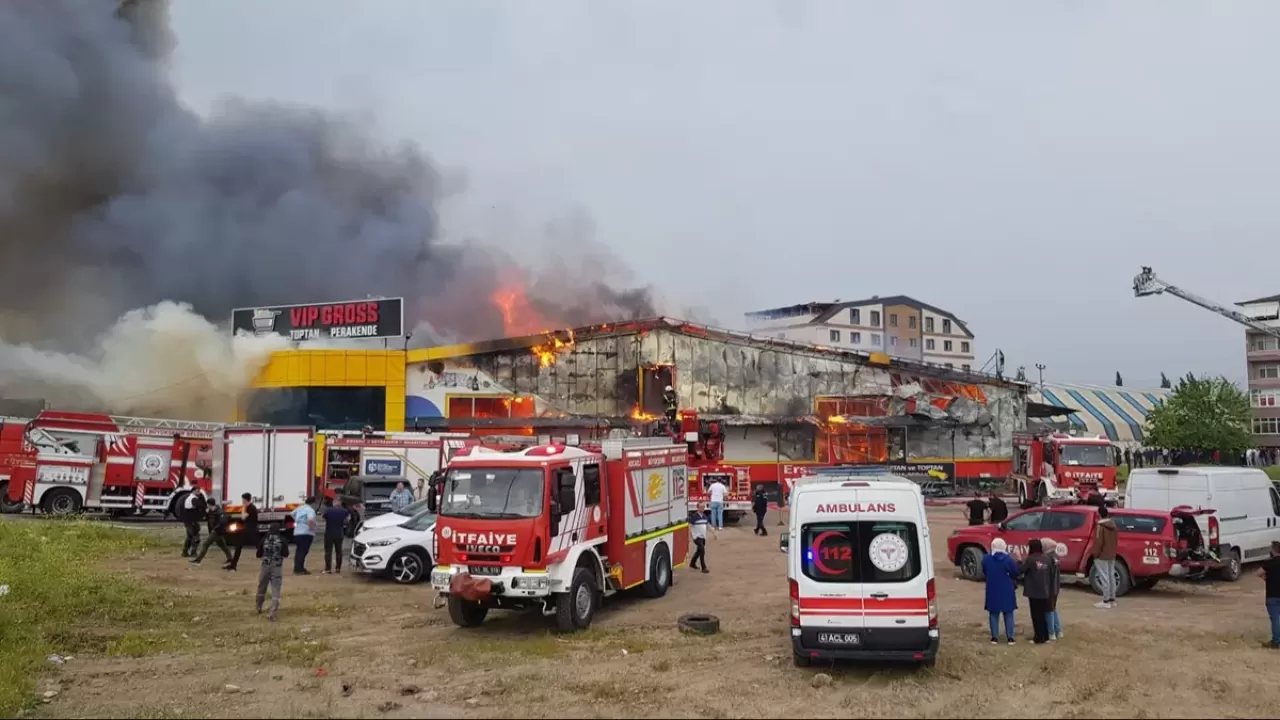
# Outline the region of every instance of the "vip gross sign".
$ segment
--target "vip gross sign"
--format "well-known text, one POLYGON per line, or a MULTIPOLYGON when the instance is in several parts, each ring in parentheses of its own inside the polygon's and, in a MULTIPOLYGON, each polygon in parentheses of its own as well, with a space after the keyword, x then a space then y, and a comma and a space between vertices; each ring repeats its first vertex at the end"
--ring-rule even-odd
POLYGON ((243 308, 234 310, 232 318, 233 331, 262 336, 277 334, 295 341, 330 339, 367 339, 401 337, 404 331, 403 298, 382 298, 317 304, 243 308))

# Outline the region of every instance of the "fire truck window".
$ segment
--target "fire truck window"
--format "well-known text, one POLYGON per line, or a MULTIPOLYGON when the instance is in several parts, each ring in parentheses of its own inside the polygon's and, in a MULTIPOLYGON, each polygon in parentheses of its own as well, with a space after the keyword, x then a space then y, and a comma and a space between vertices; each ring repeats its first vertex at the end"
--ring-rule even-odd
POLYGON ((1060 450, 1060 465, 1077 466, 1113 466, 1114 453, 1109 445, 1064 445, 1060 450))
POLYGON ((1018 515, 1005 522, 1006 529, 1016 531, 1035 531, 1040 530, 1043 519, 1046 514, 1043 510, 1033 510, 1018 515))
POLYGON ((597 464, 589 464, 584 466, 583 470, 584 486, 584 504, 589 507, 600 504, 601 496, 600 469, 597 464))
POLYGON ((1085 515, 1082 513, 1067 511, 1054 511, 1046 514, 1042 527, 1043 530, 1059 532, 1075 530, 1083 527, 1085 520, 1085 515))
POLYGON ((575 490, 576 479, 572 469, 565 468, 555 471, 555 487, 557 488, 560 508, 560 513, 566 513, 574 510, 575 490))
POLYGON ((450 469, 446 475, 445 488, 440 515, 458 517, 495 518, 508 517, 517 518, 538 516, 542 513, 543 497, 543 473, 541 469, 485 468, 458 467, 450 469))

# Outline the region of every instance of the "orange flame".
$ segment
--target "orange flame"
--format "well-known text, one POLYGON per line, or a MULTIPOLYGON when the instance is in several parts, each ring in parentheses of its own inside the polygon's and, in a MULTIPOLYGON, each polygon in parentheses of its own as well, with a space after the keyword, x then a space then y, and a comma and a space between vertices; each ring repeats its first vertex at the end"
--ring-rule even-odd
POLYGON ((842 416, 836 415, 827 418, 828 422, 835 424, 848 423, 847 419, 842 416))
POLYGON ((503 280, 500 287, 493 292, 490 299, 502 314, 505 335, 509 337, 535 334, 539 332, 545 332, 544 328, 554 326, 533 305, 529 300, 524 283, 521 278, 508 274, 503 280))
POLYGON ((630 414, 630 418, 641 421, 651 421, 657 419, 657 416, 642 412, 637 405, 630 414))
POLYGON ((547 342, 532 347, 533 354, 537 356, 540 367, 548 367, 556 362, 556 358, 559 353, 567 352, 574 347, 575 341, 573 330, 567 330, 567 338, 563 339, 547 333, 547 342))

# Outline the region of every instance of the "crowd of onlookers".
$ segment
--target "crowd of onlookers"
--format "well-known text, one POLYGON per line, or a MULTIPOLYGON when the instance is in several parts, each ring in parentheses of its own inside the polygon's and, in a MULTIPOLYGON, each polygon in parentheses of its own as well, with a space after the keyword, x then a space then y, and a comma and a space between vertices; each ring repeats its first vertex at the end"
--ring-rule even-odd
POLYGON ((1117 446, 1115 450, 1117 466, 1121 464, 1134 468, 1165 466, 1180 466, 1192 464, 1222 464, 1255 467, 1263 467, 1277 465, 1280 458, 1280 451, 1276 448, 1250 448, 1241 453, 1224 453, 1220 451, 1176 450, 1149 448, 1121 448, 1117 446))

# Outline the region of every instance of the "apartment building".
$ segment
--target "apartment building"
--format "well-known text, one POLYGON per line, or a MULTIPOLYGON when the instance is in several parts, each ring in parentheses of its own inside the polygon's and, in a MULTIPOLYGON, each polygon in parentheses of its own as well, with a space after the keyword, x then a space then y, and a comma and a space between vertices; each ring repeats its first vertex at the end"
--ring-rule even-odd
MULTIPOLYGON (((1252 425, 1256 444, 1260 447, 1280 446, 1280 339, 1248 328, 1245 333, 1248 386, 1252 408, 1252 425)), ((1259 323, 1280 329, 1280 294, 1237 303, 1243 313, 1259 323)))
POLYGON ((870 352, 883 352, 895 357, 931 363, 961 370, 977 370, 974 335, 966 324, 950 312, 904 295, 853 301, 812 302, 786 307, 750 312, 745 315, 747 329, 754 334, 769 335, 798 342, 870 352))

